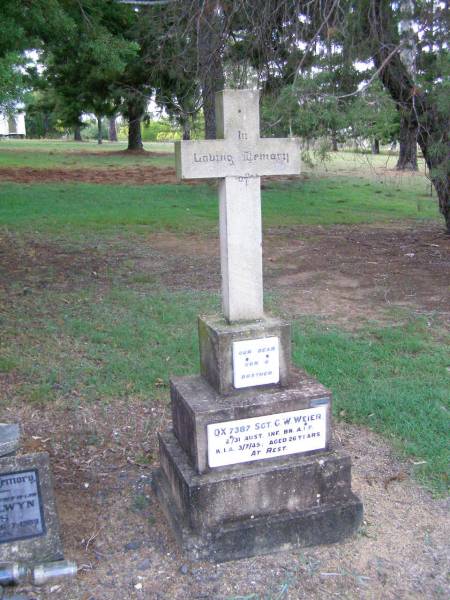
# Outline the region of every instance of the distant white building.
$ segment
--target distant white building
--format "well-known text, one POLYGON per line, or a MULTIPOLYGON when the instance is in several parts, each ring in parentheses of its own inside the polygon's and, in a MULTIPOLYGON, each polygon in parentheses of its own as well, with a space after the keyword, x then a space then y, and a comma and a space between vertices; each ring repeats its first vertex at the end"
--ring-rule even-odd
POLYGON ((25 112, 18 111, 12 115, 7 115, 0 113, 0 137, 18 137, 23 138, 26 136, 25 117, 25 112))

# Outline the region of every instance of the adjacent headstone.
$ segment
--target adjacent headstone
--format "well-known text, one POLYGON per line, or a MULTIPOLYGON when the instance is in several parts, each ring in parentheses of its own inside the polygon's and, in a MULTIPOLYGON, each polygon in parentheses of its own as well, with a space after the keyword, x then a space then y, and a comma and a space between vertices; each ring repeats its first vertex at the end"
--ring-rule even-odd
POLYGON ((36 453, 24 455, 0 458, 0 561, 16 561, 29 564, 64 559, 53 492, 48 453, 36 453))
POLYGON ((0 423, 0 457, 9 455, 15 453, 18 449, 20 445, 20 428, 18 424, 12 424, 0 423))
POLYGON ((258 92, 225 90, 217 95, 218 137, 223 139, 179 143, 176 147, 177 171, 181 178, 219 177, 220 231, 223 314, 199 318, 200 376, 174 378, 171 382, 171 397, 173 429, 159 436, 160 466, 153 479, 155 492, 179 542, 191 559, 230 560, 278 550, 340 541, 356 530, 362 518, 362 505, 351 489, 351 460, 341 449, 332 447, 331 428, 331 392, 317 381, 291 367, 291 337, 289 323, 266 316, 263 311, 260 190, 260 176, 298 173, 300 167, 298 142, 291 139, 260 139, 258 92))

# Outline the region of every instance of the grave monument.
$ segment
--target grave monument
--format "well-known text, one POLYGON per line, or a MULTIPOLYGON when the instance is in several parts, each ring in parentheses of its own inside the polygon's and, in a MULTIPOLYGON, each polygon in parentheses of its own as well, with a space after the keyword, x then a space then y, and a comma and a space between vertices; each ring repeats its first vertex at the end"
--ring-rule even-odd
POLYGON ((180 179, 215 178, 219 179, 220 221, 220 243, 223 315, 199 317, 200 375, 174 378, 170 381, 173 429, 159 435, 160 465, 153 478, 154 490, 179 543, 191 559, 221 561, 236 559, 278 550, 340 541, 356 530, 362 518, 362 505, 351 489, 351 458, 331 444, 331 392, 317 381, 291 366, 291 339, 289 322, 265 315, 263 306, 260 176, 297 174, 300 170, 299 142, 294 139, 260 139, 259 134, 259 92, 247 90, 225 90, 216 95, 217 140, 185 141, 176 144, 177 173, 180 179))
POLYGON ((48 454, 44 452, 29 454, 17 455, 20 445, 20 427, 16 424, 2 424, 0 426, 0 563, 4 563, 17 561, 24 564, 33 564, 39 562, 63 560, 63 553, 55 502, 48 454))

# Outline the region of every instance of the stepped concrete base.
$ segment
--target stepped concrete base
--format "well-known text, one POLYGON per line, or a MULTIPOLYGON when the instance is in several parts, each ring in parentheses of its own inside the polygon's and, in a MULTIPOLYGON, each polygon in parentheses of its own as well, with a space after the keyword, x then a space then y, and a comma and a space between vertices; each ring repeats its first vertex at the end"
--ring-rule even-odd
POLYGON ((287 388, 264 389, 254 388, 239 391, 227 396, 217 393, 202 376, 177 377, 171 380, 171 399, 173 428, 178 441, 187 454, 198 473, 208 472, 207 439, 206 428, 208 424, 242 419, 327 405, 327 417, 326 450, 330 449, 331 433, 331 392, 324 386, 301 371, 291 369, 291 385, 287 388))
POLYGON ((153 484, 155 492, 178 541, 190 559, 220 562, 299 547, 338 542, 355 532, 362 520, 362 504, 351 491, 350 458, 338 451, 311 456, 296 455, 248 465, 237 465, 199 475, 194 470, 172 432, 168 432, 160 436, 161 468, 154 473, 153 484))

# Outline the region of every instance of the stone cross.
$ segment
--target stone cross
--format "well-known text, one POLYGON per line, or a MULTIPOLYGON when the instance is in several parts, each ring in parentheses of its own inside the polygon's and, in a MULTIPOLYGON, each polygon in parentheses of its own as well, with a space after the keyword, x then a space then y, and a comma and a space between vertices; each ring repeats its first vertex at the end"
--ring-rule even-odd
POLYGON ((225 90, 216 94, 217 140, 210 140, 177 142, 175 147, 177 174, 180 179, 219 178, 220 222, 220 243, 222 286, 222 299, 224 315, 229 322, 256 320, 263 318, 262 237, 260 190, 260 176, 265 175, 278 175, 297 174, 300 170, 300 156, 299 141, 291 138, 259 138, 259 92, 250 90, 225 90))

